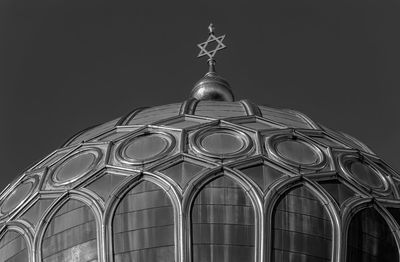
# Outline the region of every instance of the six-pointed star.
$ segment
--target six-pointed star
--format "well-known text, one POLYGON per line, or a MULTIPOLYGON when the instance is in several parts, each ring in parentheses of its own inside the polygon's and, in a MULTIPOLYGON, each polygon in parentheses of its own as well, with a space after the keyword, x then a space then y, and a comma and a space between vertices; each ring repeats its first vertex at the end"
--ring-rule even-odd
POLYGON ((224 40, 225 36, 226 35, 224 35, 217 37, 213 34, 210 34, 208 38, 205 42, 198 44, 199 49, 200 47, 200 52, 197 57, 201 57, 206 55, 211 59, 214 57, 217 51, 222 49, 226 48, 226 44, 225 46, 222 42, 224 40), (206 48, 209 43, 214 42, 212 41, 216 41, 217 43, 216 49, 208 51, 206 48))

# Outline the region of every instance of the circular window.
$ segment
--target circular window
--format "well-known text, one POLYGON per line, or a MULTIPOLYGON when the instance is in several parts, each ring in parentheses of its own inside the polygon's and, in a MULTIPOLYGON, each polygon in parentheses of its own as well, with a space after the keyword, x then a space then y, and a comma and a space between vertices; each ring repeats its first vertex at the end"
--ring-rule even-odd
POLYGON ((192 140, 192 144, 195 150, 196 151, 202 154, 213 157, 224 158, 235 157, 243 154, 247 152, 251 149, 252 144, 250 139, 245 133, 237 131, 232 129, 226 128, 213 128, 211 129, 205 129, 200 131, 194 135, 192 140))
POLYGON ((3 202, 1 206, 1 211, 4 215, 10 212, 26 199, 34 188, 34 183, 31 181, 27 181, 18 185, 14 190, 3 202))
POLYGON ((285 135, 286 136, 278 136, 267 140, 267 148, 271 150, 274 155, 283 161, 291 165, 299 166, 307 168, 321 168, 324 163, 324 154, 317 146, 307 142, 297 137, 293 138, 285 135))
POLYGON ((53 179, 56 183, 61 184, 71 183, 71 182, 75 181, 89 172, 93 169, 97 162, 99 154, 99 152, 92 150, 88 150, 86 151, 82 151, 68 158, 64 161, 58 166, 57 166, 55 171, 53 175, 53 179))
POLYGON ((154 161, 162 157, 173 149, 174 144, 175 140, 172 136, 165 133, 148 133, 139 135, 128 140, 122 144, 119 150, 119 154, 124 162, 127 162, 131 164, 141 164, 154 161))
POLYGON ((366 186, 376 190, 376 189, 385 190, 387 186, 384 179, 378 170, 374 168, 370 165, 368 163, 364 162, 356 157, 352 156, 345 156, 342 160, 346 173, 355 179, 360 183, 366 186))

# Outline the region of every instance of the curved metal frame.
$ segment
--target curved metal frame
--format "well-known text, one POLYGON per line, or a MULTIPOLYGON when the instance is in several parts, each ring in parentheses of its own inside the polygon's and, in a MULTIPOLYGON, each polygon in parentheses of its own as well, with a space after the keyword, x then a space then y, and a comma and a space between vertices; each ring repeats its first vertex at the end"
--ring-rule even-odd
POLYGON ((35 235, 33 241, 34 250, 33 251, 37 262, 42 261, 42 244, 44 235, 51 220, 61 207, 67 202, 71 199, 77 200, 82 202, 90 208, 94 216, 96 221, 97 243, 98 261, 103 261, 103 252, 102 252, 104 244, 104 236, 100 226, 103 220, 103 211, 99 204, 89 195, 87 193, 77 190, 71 190, 71 191, 64 193, 47 208, 47 212, 42 216, 43 220, 38 222, 38 230, 35 235))
POLYGON ((35 262, 33 254, 36 252, 32 251, 34 252, 30 252, 35 249, 32 248, 33 239, 33 235, 31 231, 22 223, 13 221, 15 222, 10 222, 5 225, 0 231, 0 241, 6 233, 10 231, 14 231, 20 234, 25 240, 28 256, 28 261, 31 262, 35 262))
POLYGON ((197 196, 203 188, 205 186, 213 180, 223 176, 229 177, 231 179, 241 187, 247 194, 252 203, 253 207, 255 223, 255 238, 254 242, 255 246, 254 251, 255 252, 254 256, 255 262, 260 262, 264 261, 263 238, 262 239, 264 213, 262 211, 262 198, 252 186, 240 173, 225 167, 221 166, 211 170, 210 172, 203 174, 194 180, 192 180, 183 194, 182 207, 185 212, 183 212, 183 227, 187 230, 184 230, 185 235, 183 240, 185 244, 184 262, 192 262, 192 240, 191 242, 192 230, 191 213, 193 206, 193 204, 197 196))
POLYGON ((149 172, 142 172, 141 175, 133 177, 114 190, 114 194, 112 196, 107 202, 105 206, 104 219, 102 226, 105 237, 104 254, 104 258, 109 259, 105 261, 114 262, 113 241, 113 236, 112 225, 115 212, 119 204, 127 193, 140 183, 143 181, 148 181, 160 187, 168 196, 174 211, 174 230, 175 256, 176 262, 183 262, 182 255, 182 245, 180 242, 182 238, 182 211, 180 198, 178 192, 165 180, 149 172))
POLYGON ((332 241, 331 262, 340 262, 340 248, 342 244, 341 229, 341 222, 340 211, 335 201, 328 195, 325 192, 319 185, 301 176, 297 177, 293 177, 278 184, 265 195, 264 200, 264 204, 266 221, 265 232, 264 232, 266 247, 265 245, 266 253, 266 261, 270 261, 272 254, 272 224, 274 211, 281 197, 286 193, 300 186, 306 187, 321 203, 328 215, 331 221, 332 233, 332 241))
POLYGON ((225 126, 221 127, 222 126, 213 126, 215 127, 204 128, 197 131, 191 135, 189 139, 190 141, 190 148, 195 152, 201 155, 212 158, 223 159, 229 159, 238 157, 250 152, 254 149, 253 142, 251 138, 243 131, 225 126), (241 148, 235 152, 224 154, 219 154, 213 153, 207 150, 202 144, 203 139, 208 135, 218 133, 216 132, 229 134, 238 139, 241 140, 242 144, 241 148))

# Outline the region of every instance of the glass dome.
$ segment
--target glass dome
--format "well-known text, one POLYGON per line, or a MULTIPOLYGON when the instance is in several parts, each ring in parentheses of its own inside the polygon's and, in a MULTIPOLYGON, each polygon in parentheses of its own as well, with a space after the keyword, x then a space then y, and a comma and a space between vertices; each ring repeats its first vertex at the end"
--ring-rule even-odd
POLYGON ((0 261, 43 261, 47 262, 76 261, 82 262, 97 261, 117 262, 128 261, 198 262, 209 261, 241 262, 284 261, 373 261, 399 261, 400 176, 361 142, 345 134, 333 131, 314 122, 305 115, 297 111, 259 106, 245 100, 234 102, 190 99, 184 102, 136 110, 125 116, 83 131, 72 137, 61 147, 28 169, 0 194, 0 261))

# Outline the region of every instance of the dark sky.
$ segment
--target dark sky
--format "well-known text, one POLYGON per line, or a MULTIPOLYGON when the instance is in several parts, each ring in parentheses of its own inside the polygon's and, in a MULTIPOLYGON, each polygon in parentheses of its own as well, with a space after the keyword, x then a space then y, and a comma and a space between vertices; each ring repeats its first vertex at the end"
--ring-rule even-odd
POLYGON ((228 47, 217 56, 217 71, 229 81, 238 99, 248 98, 255 103, 298 110, 330 128, 343 131, 360 139, 399 171, 400 138, 399 98, 400 80, 400 1, 378 0, 374 1, 292 0, 251 2, 247 1, 113 1, 1 0, 0 5, 0 68, 1 142, 0 157, 1 171, 0 188, 2 188, 30 164, 50 153, 76 132, 89 126, 110 120, 141 106, 152 106, 182 101, 188 96, 193 85, 207 71, 206 61, 196 59, 198 51, 196 44, 206 39, 208 25, 211 20, 216 26, 216 34, 227 34, 225 41, 228 47))

